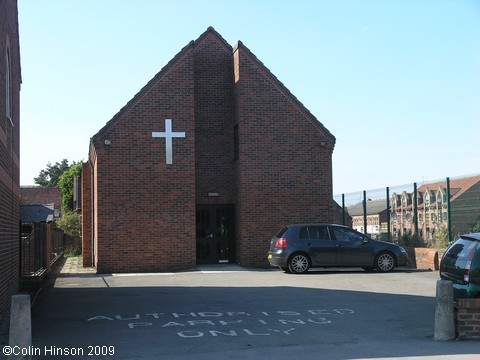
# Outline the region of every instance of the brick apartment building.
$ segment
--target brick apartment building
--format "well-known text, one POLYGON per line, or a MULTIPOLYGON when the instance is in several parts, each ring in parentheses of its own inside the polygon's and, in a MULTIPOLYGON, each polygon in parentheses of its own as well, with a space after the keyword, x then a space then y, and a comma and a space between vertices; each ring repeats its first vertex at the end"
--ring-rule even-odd
MULTIPOLYGON (((450 206, 452 234, 454 236, 471 232, 474 226, 480 222, 480 176, 473 176, 450 180, 450 206)), ((433 235, 443 226, 447 226, 448 213, 447 212, 447 185, 445 180, 440 182, 431 183, 420 186, 417 190, 417 218, 419 234, 426 241, 431 240, 433 235)), ((395 236, 409 235, 413 234, 415 230, 414 193, 409 193, 405 191, 401 194, 393 193, 391 197, 392 214, 391 217, 391 228, 395 236)))
POLYGON ((0 0, 0 318, 5 314, 9 307, 11 295, 18 291, 19 281, 19 232, 20 210, 19 200, 20 190, 19 167, 20 160, 19 103, 21 79, 18 21, 17 0, 0 0))
POLYGON ((189 43, 130 101, 90 140, 89 161, 83 165, 82 180, 83 255, 85 266, 95 265, 98 272, 138 272, 161 271, 190 268, 199 263, 235 262, 245 266, 268 266, 266 255, 271 237, 286 223, 301 222, 331 222, 333 218, 332 177, 332 154, 336 139, 240 41, 233 49, 213 28, 208 28, 198 39, 189 43))

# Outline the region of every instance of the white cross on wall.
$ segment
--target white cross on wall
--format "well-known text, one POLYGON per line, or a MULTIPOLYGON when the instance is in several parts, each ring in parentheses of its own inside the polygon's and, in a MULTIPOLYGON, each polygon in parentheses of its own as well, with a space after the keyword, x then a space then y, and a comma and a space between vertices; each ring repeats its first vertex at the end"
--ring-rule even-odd
POLYGON ((172 139, 175 138, 185 138, 185 132, 172 132, 172 120, 170 119, 165 119, 165 132, 152 132, 152 137, 155 138, 157 137, 166 138, 166 164, 172 164, 173 162, 173 155, 172 139))

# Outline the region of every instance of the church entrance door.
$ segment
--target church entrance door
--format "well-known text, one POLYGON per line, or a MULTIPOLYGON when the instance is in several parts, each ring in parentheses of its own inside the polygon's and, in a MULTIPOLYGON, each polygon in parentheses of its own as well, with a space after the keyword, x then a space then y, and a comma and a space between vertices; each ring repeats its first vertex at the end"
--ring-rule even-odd
POLYGON ((234 205, 198 205, 196 211, 196 252, 197 264, 229 263, 235 261, 234 246, 234 205))

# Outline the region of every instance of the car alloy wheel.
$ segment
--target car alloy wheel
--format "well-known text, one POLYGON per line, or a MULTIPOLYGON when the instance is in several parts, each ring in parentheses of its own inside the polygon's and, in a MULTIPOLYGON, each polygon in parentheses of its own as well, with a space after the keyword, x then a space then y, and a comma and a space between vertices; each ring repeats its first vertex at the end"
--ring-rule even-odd
POLYGON ((306 255, 300 254, 298 254, 293 256, 290 260, 288 265, 289 269, 292 273, 294 273, 298 274, 307 272, 307 271, 309 267, 309 260, 306 255))
POLYGON ((393 256, 389 253, 383 252, 378 255, 376 259, 376 269, 381 272, 387 272, 392 271, 395 265, 395 260, 393 256))

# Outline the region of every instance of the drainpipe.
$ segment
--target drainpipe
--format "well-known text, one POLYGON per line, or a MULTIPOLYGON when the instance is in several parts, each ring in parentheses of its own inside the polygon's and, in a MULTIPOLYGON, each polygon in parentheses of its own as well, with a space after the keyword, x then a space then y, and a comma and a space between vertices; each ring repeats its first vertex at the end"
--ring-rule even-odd
POLYGON ((91 267, 94 267, 95 261, 94 256, 95 258, 95 252, 94 245, 95 247, 94 238, 94 172, 93 165, 91 161, 90 156, 88 162, 90 167, 91 173, 91 267))

